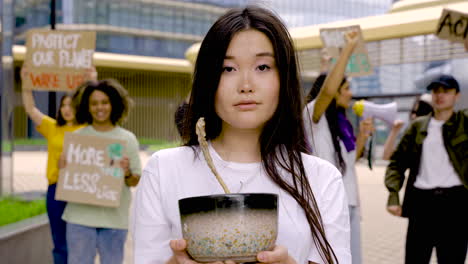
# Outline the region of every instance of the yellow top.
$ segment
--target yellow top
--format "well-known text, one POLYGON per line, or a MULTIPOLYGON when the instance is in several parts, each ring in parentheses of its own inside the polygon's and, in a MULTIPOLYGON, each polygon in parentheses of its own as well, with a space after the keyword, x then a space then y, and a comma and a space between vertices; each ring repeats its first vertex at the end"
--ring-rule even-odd
POLYGON ((76 125, 70 126, 66 125, 62 126, 57 126, 56 120, 48 116, 44 115, 40 125, 36 127, 37 131, 43 135, 47 140, 48 152, 47 173, 47 177, 49 185, 57 183, 59 172, 58 163, 60 156, 62 152, 64 137, 65 132, 72 132, 84 126, 81 125, 76 125))

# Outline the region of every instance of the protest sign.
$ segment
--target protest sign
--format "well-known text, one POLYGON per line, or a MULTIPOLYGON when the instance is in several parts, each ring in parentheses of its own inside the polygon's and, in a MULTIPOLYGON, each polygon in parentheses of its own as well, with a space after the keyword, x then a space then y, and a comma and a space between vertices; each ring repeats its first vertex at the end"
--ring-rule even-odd
POLYGON ((364 40, 362 34, 362 32, 359 25, 352 26, 335 28, 320 28, 320 36, 325 48, 327 49, 327 53, 331 56, 332 64, 333 65, 339 57, 341 50, 345 45, 345 38, 344 34, 349 31, 356 31, 358 34, 358 43, 349 59, 346 69, 346 75, 351 77, 356 76, 362 76, 369 75, 373 73, 373 69, 370 62, 364 40))
POLYGON ((447 9, 443 9, 442 14, 439 20, 436 32, 436 34, 439 38, 459 42, 464 42, 467 37, 468 33, 468 14, 463 13, 447 9))
POLYGON ((23 89, 36 90, 71 91, 86 80, 87 73, 93 65, 93 55, 95 48, 96 36, 96 32, 86 31, 40 30, 29 30, 27 34, 26 47, 27 49, 24 63, 27 68, 27 72, 23 78, 22 83, 23 89))
POLYGON ((83 135, 71 133, 65 133, 63 154, 67 162, 66 167, 61 169, 57 186, 55 199, 71 202, 89 204, 110 207, 118 207, 120 203, 120 199, 124 178, 124 174, 123 170, 120 166, 120 161, 123 157, 125 141, 100 137, 83 135))

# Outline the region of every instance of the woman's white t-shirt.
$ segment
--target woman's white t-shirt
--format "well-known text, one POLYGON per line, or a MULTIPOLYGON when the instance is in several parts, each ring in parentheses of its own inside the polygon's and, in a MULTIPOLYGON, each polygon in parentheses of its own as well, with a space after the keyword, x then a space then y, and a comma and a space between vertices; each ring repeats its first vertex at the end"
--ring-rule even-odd
MULTIPOLYGON (((183 198, 206 195, 221 194, 223 190, 210 170, 198 148, 181 147, 159 151, 153 154, 143 171, 141 180, 137 188, 133 215, 134 253, 135 263, 139 264, 154 263, 164 263, 173 255, 169 245, 170 240, 182 238, 178 200, 183 198)), ((313 241, 309 225, 303 210, 297 202, 287 193, 278 187, 268 176, 260 163, 239 163, 223 161, 210 144, 210 150, 215 166, 232 193, 273 193, 278 194, 278 216, 279 214, 277 244, 287 247, 290 255, 294 257, 297 263, 303 264, 309 261, 323 263, 313 241)), ((321 214, 327 238, 335 253, 340 263, 351 263, 349 219, 347 202, 341 174, 334 166, 327 162, 312 156, 303 153, 302 157, 306 173, 308 178, 321 214)))
MULTIPOLYGON (((324 113, 321 117, 318 123, 314 123, 312 119, 313 112, 316 100, 312 100, 305 108, 303 112, 303 116, 304 122, 306 139, 312 148, 312 153, 317 156, 330 162, 338 167, 337 161, 335 157, 335 152, 328 122, 324 113)), ((343 179, 349 205, 354 206, 359 206, 359 197, 356 173, 355 169, 356 151, 354 150, 347 153, 344 143, 340 140, 341 153, 346 166, 346 170, 343 179)))

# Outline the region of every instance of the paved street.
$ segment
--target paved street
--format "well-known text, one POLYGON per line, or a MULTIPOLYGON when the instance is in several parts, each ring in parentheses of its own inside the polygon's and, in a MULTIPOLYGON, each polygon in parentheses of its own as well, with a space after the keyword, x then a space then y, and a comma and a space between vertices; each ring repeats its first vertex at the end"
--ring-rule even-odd
MULTIPOLYGON (((387 197, 387 192, 383 185, 383 179, 385 168, 384 166, 376 166, 372 171, 368 169, 366 165, 359 164, 357 168, 362 206, 362 239, 364 259, 364 264, 398 264, 403 263, 404 249, 404 241, 406 230, 407 220, 391 216, 385 210, 385 205, 387 197)), ((40 191, 45 191, 47 187, 45 175, 46 168, 46 152, 31 152, 21 151, 14 154, 14 186, 15 192, 40 191)), ((125 259, 125 263, 132 263, 132 257, 131 242, 130 235, 126 245, 125 259)), ((140 152, 141 158, 143 164, 145 164, 149 156, 146 152, 140 152)), ((433 257, 432 263, 436 263, 433 257)))

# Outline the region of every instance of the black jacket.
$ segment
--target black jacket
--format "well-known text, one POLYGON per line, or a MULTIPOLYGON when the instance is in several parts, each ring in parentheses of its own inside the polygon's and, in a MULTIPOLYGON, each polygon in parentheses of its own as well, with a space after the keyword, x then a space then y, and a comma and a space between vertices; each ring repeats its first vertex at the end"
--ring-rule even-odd
MULTIPOLYGON (((407 216, 413 206, 412 203, 412 193, 414 189, 414 183, 419 170, 423 142, 427 135, 427 130, 431 116, 426 116, 416 119, 406 131, 396 150, 391 157, 385 176, 385 184, 390 193, 388 201, 388 205, 399 205, 400 203, 398 194, 403 185, 405 178, 405 170, 410 170, 403 203, 403 210, 402 215, 407 216)), ((468 189, 468 109, 466 109, 455 113, 444 123, 442 132, 445 148, 446 149, 451 163, 464 186, 468 189)))

